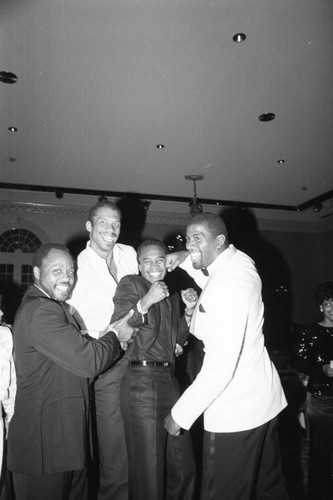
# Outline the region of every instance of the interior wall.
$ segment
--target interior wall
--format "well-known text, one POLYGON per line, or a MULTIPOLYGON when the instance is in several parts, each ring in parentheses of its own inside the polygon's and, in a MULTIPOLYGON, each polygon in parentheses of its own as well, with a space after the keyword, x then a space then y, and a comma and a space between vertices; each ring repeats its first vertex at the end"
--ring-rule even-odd
POLYGON ((320 244, 322 260, 323 274, 323 281, 329 281, 333 282, 333 230, 321 234, 320 239, 320 244))
POLYGON ((314 291, 317 285, 323 281, 326 281, 326 267, 324 261, 322 239, 321 235, 310 233, 306 234, 300 233, 264 231, 263 237, 272 245, 279 250, 287 267, 289 278, 289 286, 292 304, 292 321, 298 323, 306 323, 317 321, 320 317, 319 312, 314 299, 314 291))

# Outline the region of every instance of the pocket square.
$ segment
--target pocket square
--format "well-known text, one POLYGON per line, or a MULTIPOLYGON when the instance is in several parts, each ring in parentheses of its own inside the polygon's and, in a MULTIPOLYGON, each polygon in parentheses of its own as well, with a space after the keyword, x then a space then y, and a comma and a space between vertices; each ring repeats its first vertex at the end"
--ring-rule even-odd
POLYGON ((205 313, 206 312, 204 308, 200 302, 199 307, 199 311, 205 313))

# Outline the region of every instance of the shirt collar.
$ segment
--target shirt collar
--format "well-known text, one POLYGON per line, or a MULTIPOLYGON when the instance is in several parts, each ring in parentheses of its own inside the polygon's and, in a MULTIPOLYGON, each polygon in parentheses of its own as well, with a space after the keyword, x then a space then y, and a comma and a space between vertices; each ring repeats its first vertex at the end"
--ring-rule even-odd
POLYGON ((208 266, 207 267, 208 274, 211 275, 214 270, 229 261, 229 259, 233 257, 236 252, 236 248, 231 244, 229 244, 229 245, 224 251, 220 253, 212 263, 208 266))
POLYGON ((49 298, 51 298, 43 289, 38 286, 39 285, 34 284, 33 286, 34 286, 39 290, 45 295, 49 298))

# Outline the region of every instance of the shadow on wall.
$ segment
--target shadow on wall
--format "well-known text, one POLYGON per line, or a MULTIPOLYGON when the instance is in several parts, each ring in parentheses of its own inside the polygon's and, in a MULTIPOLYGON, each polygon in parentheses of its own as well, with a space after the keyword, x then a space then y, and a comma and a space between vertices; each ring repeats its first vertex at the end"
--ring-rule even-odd
POLYGON ((0 294, 2 298, 1 304, 1 308, 4 313, 3 321, 8 324, 13 325, 14 320, 16 312, 20 304, 24 294, 23 288, 19 285, 14 283, 10 284, 2 283, 4 284, 0 284, 0 294))
POLYGON ((74 259, 76 261, 77 257, 81 251, 85 249, 88 239, 88 232, 84 233, 86 234, 78 234, 73 236, 65 243, 74 259))
POLYGON ((121 211, 122 217, 121 232, 119 238, 120 243, 131 245, 136 249, 142 240, 142 235, 146 222, 147 211, 150 205, 150 201, 142 200, 135 194, 130 194, 117 201, 117 205, 121 211))
POLYGON ((292 342, 291 329, 292 307, 292 298, 290 288, 290 271, 286 262, 280 251, 263 237, 258 230, 256 219, 252 212, 248 209, 236 208, 221 210, 220 215, 224 220, 228 229, 230 243, 234 244, 237 248, 250 256, 254 261, 262 281, 262 292, 265 309, 264 335, 267 348, 270 352, 274 351, 285 350, 290 351, 292 342))

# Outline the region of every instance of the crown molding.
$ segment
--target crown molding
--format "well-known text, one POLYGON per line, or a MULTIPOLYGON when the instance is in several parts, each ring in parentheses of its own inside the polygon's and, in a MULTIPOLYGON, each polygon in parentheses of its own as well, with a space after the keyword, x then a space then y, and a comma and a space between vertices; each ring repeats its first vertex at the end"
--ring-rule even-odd
MULTIPOLYGON (((325 233, 333 230, 333 219, 317 220, 311 221, 302 219, 302 214, 299 214, 299 219, 297 220, 294 213, 293 219, 288 219, 287 214, 281 214, 280 220, 275 213, 274 218, 262 217, 254 210, 254 215, 256 219, 258 230, 267 231, 292 232, 303 233, 312 233, 316 234, 325 233)), ((22 220, 22 214, 27 220, 29 214, 68 216, 85 217, 89 210, 90 206, 66 204, 60 203, 43 203, 16 201, 8 201, 0 200, 0 211, 20 215, 22 220)), ((165 211, 161 211, 149 209, 147 212, 146 223, 151 224, 178 226, 186 226, 190 220, 189 214, 185 212, 180 212, 168 211, 167 209, 172 207, 165 207, 165 211)), ((222 207, 218 207, 220 212, 222 207)))

